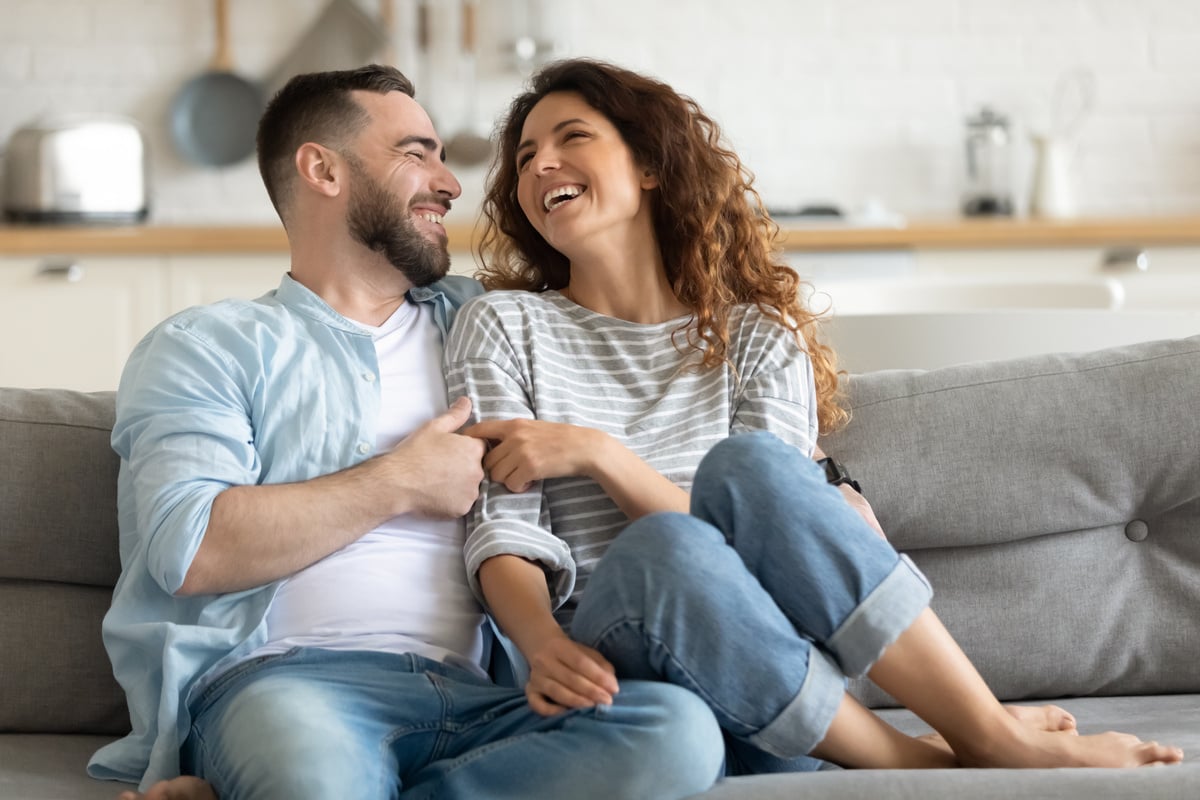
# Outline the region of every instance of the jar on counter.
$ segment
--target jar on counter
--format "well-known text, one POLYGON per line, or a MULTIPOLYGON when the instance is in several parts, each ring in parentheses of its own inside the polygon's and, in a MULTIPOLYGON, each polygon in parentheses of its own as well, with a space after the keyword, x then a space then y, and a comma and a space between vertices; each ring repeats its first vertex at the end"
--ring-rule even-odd
POLYGON ((969 216, 1011 216, 1013 212, 1013 146, 1008 118, 984 105, 976 114, 966 119, 966 187, 962 207, 963 213, 969 216))

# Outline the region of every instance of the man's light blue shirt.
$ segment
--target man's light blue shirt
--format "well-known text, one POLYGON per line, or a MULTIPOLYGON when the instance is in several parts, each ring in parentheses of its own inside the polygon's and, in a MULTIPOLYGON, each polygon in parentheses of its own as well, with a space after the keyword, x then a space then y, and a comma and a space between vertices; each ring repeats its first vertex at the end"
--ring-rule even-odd
MULTIPOLYGON (((179 749, 189 733, 188 695, 198 679, 220 662, 232 663, 266 642, 265 617, 278 583, 226 595, 176 596, 204 534, 215 496, 231 486, 297 482, 343 470, 368 458, 374 451, 380 403, 377 359, 371 336, 286 274, 277 289, 254 301, 228 301, 184 311, 156 327, 136 346, 120 381, 112 445, 122 460, 118 485, 121 573, 103 628, 104 641, 131 713, 132 733, 96 752, 87 768, 93 777, 150 784, 179 774, 179 749)), ((483 290, 469 278, 450 276, 431 286, 410 291, 410 301, 430 304, 444 338, 460 305, 483 290)))

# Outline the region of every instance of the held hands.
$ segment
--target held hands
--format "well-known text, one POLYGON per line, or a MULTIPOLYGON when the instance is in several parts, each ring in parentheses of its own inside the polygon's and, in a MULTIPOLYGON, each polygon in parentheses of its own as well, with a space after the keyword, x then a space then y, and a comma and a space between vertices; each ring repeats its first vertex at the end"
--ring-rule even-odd
POLYGON ((510 492, 527 492, 534 482, 548 478, 591 475, 595 459, 608 438, 602 431, 580 426, 527 419, 483 421, 464 430, 465 435, 489 441, 491 446, 482 463, 492 480, 503 483, 510 492))
POLYGON ((407 503, 402 513, 412 513, 431 518, 456 518, 468 512, 478 496, 480 483, 484 476, 481 462, 486 447, 480 439, 456 433, 469 417, 471 405, 468 398, 459 398, 445 412, 426 423, 399 443, 394 450, 380 457, 393 472, 394 479, 407 493, 407 503))
POLYGON ((532 709, 541 716, 549 716, 569 709, 611 704, 619 689, 614 667, 597 651, 573 641, 560 631, 558 635, 548 638, 528 659, 532 673, 524 691, 532 709))

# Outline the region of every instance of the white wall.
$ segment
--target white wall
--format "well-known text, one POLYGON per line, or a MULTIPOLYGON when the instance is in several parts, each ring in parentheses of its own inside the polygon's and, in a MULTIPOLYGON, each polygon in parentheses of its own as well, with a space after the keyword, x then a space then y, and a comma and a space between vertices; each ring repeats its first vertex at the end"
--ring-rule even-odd
MULTIPOLYGON (((874 196, 905 214, 955 214, 962 180, 963 117, 985 101, 1011 113, 1023 128, 1045 123, 1055 78, 1080 64, 1094 71, 1099 86, 1097 108, 1084 129, 1075 177, 1084 213, 1194 212, 1200 210, 1200 2, 1196 0, 568 0, 483 0, 483 112, 492 117, 518 88, 522 77, 500 50, 523 26, 516 14, 523 1, 545 6, 544 37, 557 40, 565 53, 604 57, 658 75, 696 98, 717 118, 753 170, 768 204, 787 207, 825 199, 853 207, 874 196)), ((207 65, 212 53, 211 0, 0 0, 0 143, 20 124, 45 111, 114 111, 137 117, 151 137, 156 222, 272 222, 274 218, 251 162, 216 171, 188 166, 173 153, 166 131, 167 108, 174 90, 207 65)), ((449 136, 463 117, 462 93, 455 91, 457 2, 436 0, 433 67, 422 70, 412 48, 416 0, 397 0, 399 65, 417 79, 419 93, 449 136)), ((236 64, 247 76, 262 76, 314 18, 326 0, 230 0, 236 64)), ((479 197, 483 169, 461 171, 468 215, 479 197)), ((374 14, 378 0, 359 0, 374 14)))

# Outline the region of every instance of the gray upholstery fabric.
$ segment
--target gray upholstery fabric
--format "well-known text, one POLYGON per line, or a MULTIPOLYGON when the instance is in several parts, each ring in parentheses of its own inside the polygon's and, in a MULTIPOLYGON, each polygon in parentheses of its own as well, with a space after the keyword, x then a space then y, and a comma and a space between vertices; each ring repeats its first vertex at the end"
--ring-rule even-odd
POLYGON ((5 695, 0 707, 0 731, 79 733, 122 733, 130 727, 123 694, 113 678, 101 641, 100 623, 119 572, 115 492, 118 461, 108 442, 114 415, 112 393, 86 394, 48 390, 0 389, 0 570, 0 684, 5 695))
MULTIPOLYGON (((735 778, 702 795, 715 800, 918 798, 1156 798, 1182 800, 1200 795, 1200 529, 1200 337, 1070 356, 1048 356, 919 372, 892 372, 855 376, 849 390, 855 418, 847 429, 823 441, 824 448, 851 466, 895 544, 912 555, 934 582, 936 608, 997 693, 1006 698, 1094 696, 1059 701, 1076 715, 1084 732, 1118 729, 1180 745, 1197 759, 1181 767, 1115 772, 1094 770, 845 772, 735 778)), ((0 777, 0 798, 112 798, 121 786, 87 779, 83 766, 105 737, 61 734, 118 733, 129 727, 123 701, 100 644, 99 626, 118 572, 115 490, 117 463, 108 442, 113 413, 112 395, 0 389, 0 609, 0 777)), ((905 731, 925 730, 907 711, 881 712, 905 731)), ((856 689, 873 704, 890 699, 860 684, 856 689)))
MULTIPOLYGON (((852 423, 821 443, 859 478, 892 542, 921 565, 935 588, 934 607, 999 696, 1011 699, 1073 695, 1200 691, 1200 633, 1200 527, 1200 336, 1077 355, 1042 356, 923 372, 883 372, 854 377, 851 386, 852 423)), ((892 702, 872 687, 859 683, 854 691, 872 705, 892 702)))
MULTIPOLYGON (((696 797, 712 800, 922 800, 947 797, 956 800, 1012 800, 1017 797, 1044 800, 1130 800, 1137 797, 1158 800, 1194 800, 1200 796, 1200 760, 1178 766, 1132 770, 1083 769, 1027 770, 917 770, 823 771, 809 774, 742 777, 721 782, 716 788, 696 797)), ((1059 702, 1078 718, 1082 734, 1118 729, 1181 746, 1186 753, 1200 753, 1200 695, 1146 697, 1083 698, 1059 702)), ((930 729, 906 711, 882 711, 885 720, 911 734, 927 733, 930 729)))
POLYGON ((110 741, 112 737, 81 735, 44 735, 10 734, 0 736, 0 798, 7 800, 113 800, 121 790, 133 788, 130 784, 93 780, 86 775, 85 767, 93 752, 110 741))

